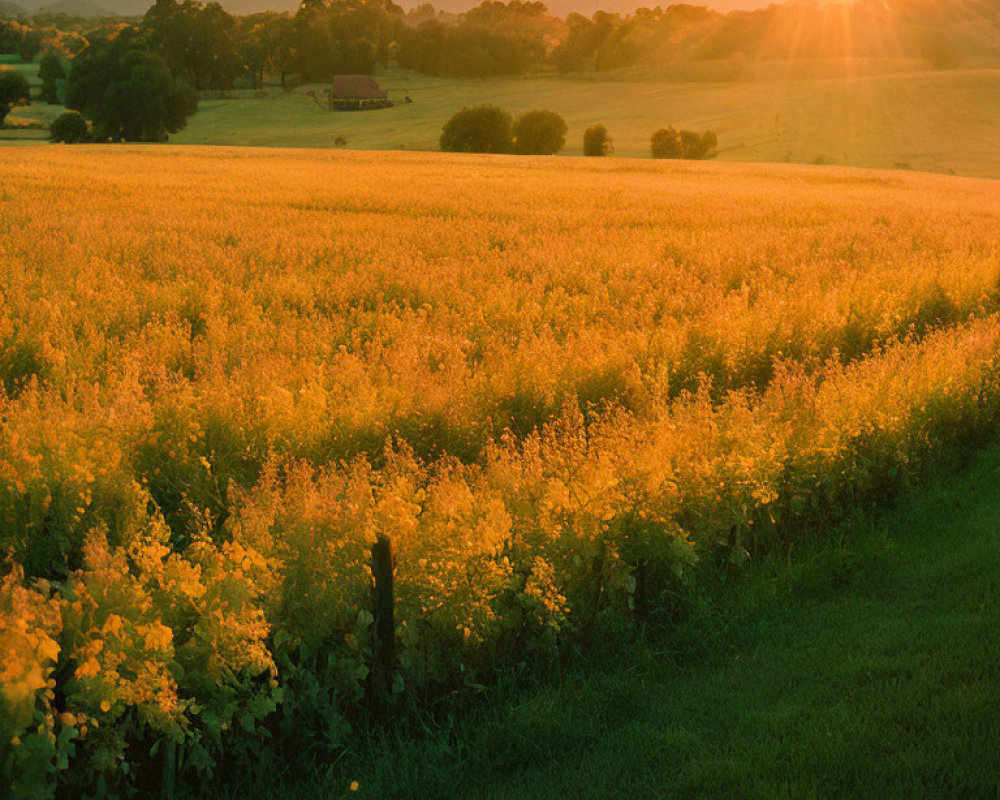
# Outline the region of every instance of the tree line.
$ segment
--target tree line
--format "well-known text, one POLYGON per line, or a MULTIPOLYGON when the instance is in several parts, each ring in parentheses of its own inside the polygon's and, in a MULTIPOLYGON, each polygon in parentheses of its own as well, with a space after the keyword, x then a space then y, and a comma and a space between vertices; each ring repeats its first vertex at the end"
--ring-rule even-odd
POLYGON ((730 61, 735 69, 757 60, 887 55, 923 58, 938 68, 956 67, 966 56, 1000 55, 997 43, 1000 21, 977 12, 976 0, 959 0, 946 4, 922 0, 858 0, 838 11, 838 28, 850 33, 830 35, 829 8, 817 3, 799 2, 725 14, 688 3, 641 9, 627 15, 599 11, 589 18, 572 12, 564 19, 551 15, 543 3, 531 0, 487 0, 463 14, 447 14, 426 3, 407 12, 392 0, 303 0, 295 14, 266 12, 233 17, 216 2, 158 0, 141 20, 114 20, 88 30, 84 21, 63 15, 37 15, 27 20, 0 20, 0 53, 19 53, 26 61, 50 49, 70 58, 124 23, 138 29, 148 49, 161 57, 174 75, 196 89, 229 89, 242 76, 259 88, 268 74, 305 81, 328 80, 332 74, 370 73, 391 63, 429 75, 479 78, 551 68, 564 73, 611 70, 639 65, 667 67, 698 61, 730 61), (894 52, 886 52, 885 29, 894 31, 894 52), (972 29, 966 22, 973 12, 981 22, 972 29))
MULTIPOLYGON (((462 108, 448 120, 441 133, 439 144, 441 151, 469 153, 539 155, 555 155, 565 147, 568 126, 561 116, 549 110, 534 110, 523 113, 515 119, 509 112, 493 104, 462 108)), ((700 133, 688 130, 678 130, 671 126, 657 131, 651 135, 651 157, 659 159, 677 159, 700 160, 715 158, 718 143, 717 135, 711 130, 700 133)), ((584 156, 599 157, 612 155, 614 151, 612 138, 604 124, 596 123, 587 128, 583 137, 584 156)))
MULTIPOLYGON (((695 60, 722 61, 737 70, 748 61, 770 57, 835 56, 846 46, 855 54, 866 53, 864 36, 889 14, 905 21, 896 30, 904 52, 917 51, 938 67, 956 66, 965 52, 990 53, 990 37, 957 46, 951 37, 964 8, 974 0, 958 0, 946 7, 918 0, 859 0, 841 12, 852 16, 859 41, 813 40, 822 29, 823 6, 809 3, 774 5, 757 11, 722 14, 692 4, 640 9, 630 16, 598 12, 589 19, 573 13, 564 20, 550 15, 544 3, 531 0, 487 0, 464 14, 443 14, 427 3, 407 12, 390 0, 303 0, 295 14, 266 12, 234 17, 215 2, 158 0, 141 19, 104 21, 90 30, 80 20, 58 15, 37 16, 28 20, 0 20, 0 52, 15 52, 27 61, 43 53, 51 61, 45 99, 62 101, 94 122, 94 134, 103 139, 162 140, 195 111, 197 91, 232 89, 239 81, 260 90, 269 76, 282 83, 327 82, 336 74, 370 74, 393 64, 429 75, 484 78, 547 69, 569 72, 609 70, 641 64, 667 64, 695 60)), ((681 144, 681 152, 697 152, 692 140, 681 144)))
MULTIPOLYGON (((87 49, 98 48, 125 28, 133 29, 133 44, 161 57, 174 76, 197 90, 230 90, 238 79, 246 78, 254 88, 261 88, 267 75, 279 76, 283 87, 290 77, 294 82, 328 81, 334 74, 369 74, 392 63, 426 74, 469 77, 517 74, 544 62, 564 23, 548 14, 543 3, 514 0, 504 3, 488 0, 463 15, 446 15, 424 5, 407 13, 391 0, 303 0, 295 14, 270 12, 233 16, 215 2, 203 4, 194 0, 158 0, 141 19, 106 21, 82 33, 19 20, 0 20, 0 53, 14 53, 29 62, 42 52, 53 52, 69 60, 87 49)), ((78 28, 80 22, 64 16, 61 23, 78 28)))

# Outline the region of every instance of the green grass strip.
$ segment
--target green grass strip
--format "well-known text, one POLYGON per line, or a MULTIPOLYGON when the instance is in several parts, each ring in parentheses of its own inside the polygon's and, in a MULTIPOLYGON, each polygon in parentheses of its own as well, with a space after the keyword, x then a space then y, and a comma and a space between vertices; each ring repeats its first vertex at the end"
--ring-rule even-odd
POLYGON ((488 707, 422 737, 398 735, 355 751, 293 793, 296 797, 461 798, 794 798, 996 798, 1000 793, 1000 447, 977 456, 970 468, 907 497, 878 524, 854 523, 823 542, 813 542, 792 558, 777 556, 753 566, 742 581, 702 600, 671 638, 612 646, 597 662, 569 673, 557 685, 494 699, 488 707), (671 654, 681 650, 702 655, 679 660, 671 654))

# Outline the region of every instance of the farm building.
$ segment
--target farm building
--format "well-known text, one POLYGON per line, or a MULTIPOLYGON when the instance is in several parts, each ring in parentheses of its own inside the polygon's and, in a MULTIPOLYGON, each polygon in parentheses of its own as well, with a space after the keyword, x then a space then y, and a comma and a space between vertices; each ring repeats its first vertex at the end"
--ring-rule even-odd
POLYGON ((381 89, 376 79, 366 75, 338 75, 333 78, 329 98, 329 110, 356 110, 387 107, 392 105, 385 90, 381 89))

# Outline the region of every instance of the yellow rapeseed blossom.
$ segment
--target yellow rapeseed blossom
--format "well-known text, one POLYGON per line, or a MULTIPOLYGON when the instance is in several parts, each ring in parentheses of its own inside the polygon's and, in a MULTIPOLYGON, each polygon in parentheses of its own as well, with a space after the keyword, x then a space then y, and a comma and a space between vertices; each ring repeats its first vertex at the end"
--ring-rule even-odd
POLYGON ((995 430, 1000 412, 1000 216, 993 182, 912 175, 706 165, 498 162, 486 172, 415 154, 324 154, 116 148, 114 153, 38 149, 0 152, 5 236, 0 258, 0 340, 36 372, 0 394, 0 535, 25 565, 50 558, 49 544, 73 554, 64 581, 34 584, 15 563, 0 582, 0 693, 14 715, 10 736, 53 736, 53 726, 137 718, 160 738, 251 728, 281 703, 285 665, 308 653, 336 653, 322 680, 341 681, 330 696, 360 697, 366 689, 375 622, 371 598, 386 576, 371 561, 375 542, 391 547, 400 673, 394 692, 459 677, 476 686, 515 636, 555 647, 563 631, 588 623, 603 606, 635 602, 640 564, 683 582, 702 553, 728 546, 736 561, 810 514, 840 514, 852 497, 907 483, 939 445, 995 430), (72 666, 73 695, 57 710, 56 659, 72 666), (88 203, 78 196, 78 169, 87 171, 88 203))

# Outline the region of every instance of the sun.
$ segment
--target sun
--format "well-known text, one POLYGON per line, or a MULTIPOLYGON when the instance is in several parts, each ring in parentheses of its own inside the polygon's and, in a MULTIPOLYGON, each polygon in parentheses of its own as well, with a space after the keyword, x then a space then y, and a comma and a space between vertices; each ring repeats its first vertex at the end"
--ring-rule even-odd
POLYGON ((766 36, 765 58, 787 61, 789 77, 794 73, 796 66, 806 62, 825 61, 828 65, 827 73, 837 67, 840 77, 851 77, 857 73, 860 60, 898 58, 905 55, 897 33, 896 16, 897 10, 885 0, 794 0, 788 4, 789 14, 775 14, 766 36))

